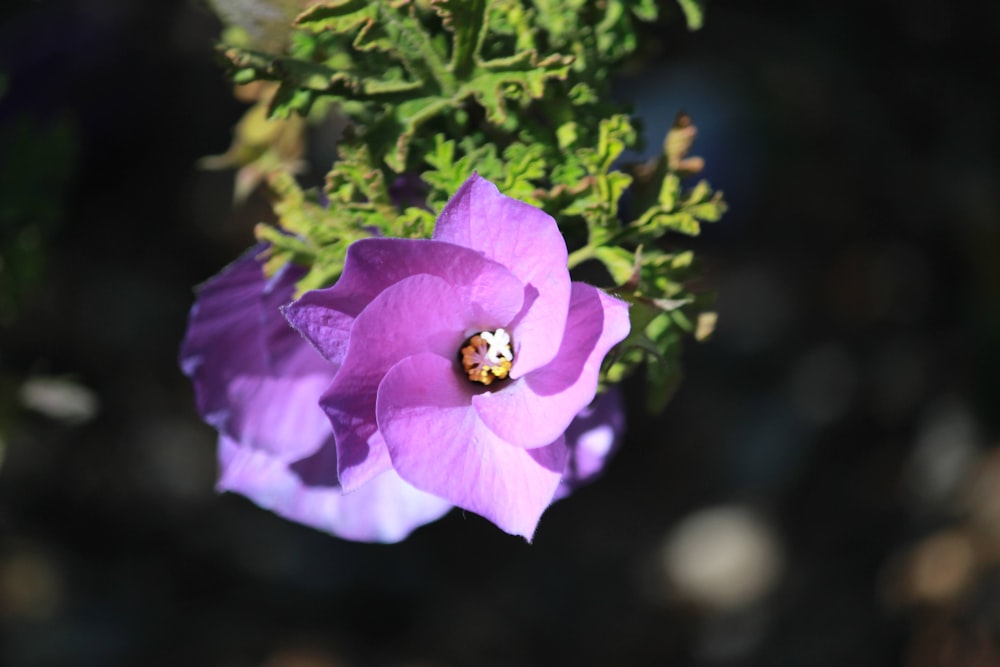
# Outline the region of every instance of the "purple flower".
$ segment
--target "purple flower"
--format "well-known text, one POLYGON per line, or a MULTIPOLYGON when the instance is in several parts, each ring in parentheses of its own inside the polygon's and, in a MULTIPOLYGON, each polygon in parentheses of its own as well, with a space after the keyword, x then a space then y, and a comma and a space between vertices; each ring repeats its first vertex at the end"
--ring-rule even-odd
MULTIPOLYGON (((442 408, 438 427, 453 425, 459 406, 449 404, 447 390, 462 399, 469 414, 477 396, 506 394, 505 403, 486 403, 486 410, 528 405, 520 424, 532 429, 530 420, 574 418, 574 406, 593 393, 597 365, 611 344, 628 332, 624 305, 584 285, 570 285, 565 272, 565 247, 549 218, 537 210, 501 196, 488 182, 474 178, 462 189, 442 215, 435 241, 372 240, 354 246, 338 288, 311 293, 288 312, 303 315, 304 326, 319 335, 330 360, 323 359, 280 315, 280 307, 290 301, 300 270, 290 267, 269 281, 263 277, 259 246, 201 287, 181 352, 181 366, 194 383, 198 408, 206 421, 219 430, 220 490, 236 491, 282 516, 348 539, 392 542, 447 512, 456 496, 463 507, 482 513, 506 529, 530 536, 540 513, 554 497, 558 499, 596 475, 619 440, 624 422, 620 398, 613 392, 584 407, 565 433, 535 448, 529 437, 506 440, 468 414, 469 438, 453 437, 448 442, 473 449, 447 457, 456 484, 440 493, 436 488, 420 491, 388 466, 345 494, 340 471, 357 476, 357 463, 340 464, 349 447, 339 447, 318 400, 337 387, 338 370, 367 367, 350 355, 395 339, 384 333, 365 339, 368 306, 385 304, 415 276, 443 279, 452 289, 451 311, 482 316, 514 312, 504 327, 472 328, 448 361, 457 385, 432 375, 415 383, 413 399, 393 409, 403 410, 403 429, 418 423, 407 411, 442 408), (469 217, 485 215, 507 233, 481 252, 448 241, 450 234, 480 234, 469 217), (491 490, 522 495, 526 499, 497 496, 494 509, 483 503, 483 493, 467 492, 469 471, 491 490), (553 325, 548 359, 534 347, 547 322, 553 325), (550 287, 570 294, 560 300, 546 293, 550 287), (539 243, 527 253, 517 248, 533 238, 539 243), (324 313, 313 299, 339 305, 324 313), (515 308, 511 289, 523 302, 515 308), (441 386, 447 391, 426 401, 441 386), (506 258, 506 268, 493 260, 506 258)), ((435 364, 435 344, 405 339, 414 348, 400 358, 435 364)), ((392 318, 399 332, 412 326, 439 332, 430 308, 426 320, 392 318)), ((376 391, 373 404, 357 412, 359 429, 373 409, 378 427, 379 397, 376 391)), ((427 433, 416 432, 400 448, 424 446, 427 433)), ((369 440, 387 450, 386 438, 376 432, 369 440)), ((543 433, 560 427, 545 423, 543 433)), ((441 452, 429 447, 428 457, 441 452)), ((360 382, 356 374, 346 385, 360 382)))
POLYGON ((335 367, 322 358, 283 318, 278 307, 290 302, 298 271, 288 269, 269 281, 264 280, 261 263, 253 256, 263 250, 259 246, 201 287, 180 354, 182 369, 193 380, 198 409, 207 422, 219 430, 220 490, 236 491, 282 516, 351 540, 391 542, 405 538, 416 526, 438 519, 452 507, 448 501, 416 489, 389 470, 352 494, 343 494, 337 479, 337 453, 329 423, 316 402, 334 377, 335 367))
POLYGON ((440 214, 432 240, 375 238, 358 241, 349 248, 342 276, 333 287, 308 293, 284 310, 287 318, 329 362, 333 379, 319 400, 333 428, 336 453, 336 477, 348 499, 385 475, 397 475, 416 488, 488 518, 505 531, 531 538, 542 513, 554 498, 570 456, 565 433, 574 417, 594 399, 600 365, 608 350, 629 333, 627 305, 589 285, 569 281, 566 246, 554 220, 540 210, 500 194, 491 183, 475 175, 464 184, 440 214))

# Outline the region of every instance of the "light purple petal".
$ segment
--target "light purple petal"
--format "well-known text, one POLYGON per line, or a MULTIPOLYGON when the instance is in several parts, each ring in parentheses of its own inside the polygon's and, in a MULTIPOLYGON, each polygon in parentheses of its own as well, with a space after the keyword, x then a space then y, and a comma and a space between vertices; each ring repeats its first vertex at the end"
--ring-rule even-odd
POLYGON ((188 325, 178 358, 182 370, 193 382, 198 410, 209 423, 222 431, 230 432, 240 427, 230 419, 228 384, 238 370, 262 375, 269 372, 268 354, 262 336, 254 334, 247 338, 242 332, 248 328, 255 332, 262 330, 261 300, 264 283, 259 264, 253 257, 260 248, 254 248, 197 289, 197 299, 190 312, 188 325))
POLYGON ((336 295, 331 293, 333 288, 308 291, 298 299, 284 308, 282 312, 290 325, 299 331, 332 366, 335 372, 343 362, 349 338, 350 328, 357 314, 353 312, 349 313, 338 309, 341 305, 336 295))
POLYGON ((611 347, 626 337, 630 328, 627 304, 587 284, 574 281, 569 316, 558 354, 552 362, 497 391, 478 394, 472 400, 484 423, 503 440, 522 447, 535 447, 547 444, 564 432, 572 420, 593 398, 596 391, 601 363, 611 347))
MULTIPOLYGON (((346 352, 352 323, 359 313, 384 290, 410 276, 424 274, 436 276, 455 286, 461 286, 473 304, 494 304, 499 300, 516 303, 519 310, 523 301, 523 287, 506 268, 494 262, 486 260, 480 252, 451 244, 428 240, 376 238, 357 241, 349 247, 342 276, 333 287, 308 292, 285 310, 286 317, 326 358, 339 366, 346 352)), ((479 327, 492 329, 508 325, 513 315, 501 321, 492 320, 485 311, 480 317, 479 327)))
POLYGON ((497 265, 480 259, 484 274, 493 274, 498 293, 486 301, 478 292, 478 284, 467 287, 453 285, 434 275, 422 274, 406 278, 385 289, 364 309, 354 322, 344 363, 320 401, 329 418, 337 441, 340 481, 346 490, 352 491, 391 466, 376 420, 376 398, 379 385, 387 371, 401 359, 418 352, 432 352, 443 357, 455 359, 451 373, 457 373, 457 354, 466 337, 484 326, 482 321, 508 321, 519 308, 520 289, 506 289, 519 284, 513 276, 497 265))
MULTIPOLYGON (((373 479, 355 493, 344 494, 338 485, 307 484, 309 470, 262 451, 247 448, 222 435, 219 443, 220 477, 217 490, 237 492, 249 498, 258 505, 290 520, 351 540, 374 542, 396 542, 404 538, 417 527, 441 517, 453 506, 448 501, 420 491, 405 482, 392 470, 373 479)), ((336 465, 313 458, 303 461, 311 467, 336 465)), ((311 474, 322 475, 330 471, 318 470, 311 474)))
POLYGON ((349 539, 372 541, 398 541, 418 525, 437 519, 451 504, 412 488, 393 473, 378 477, 362 493, 343 496, 336 474, 336 453, 330 424, 317 401, 333 377, 334 369, 286 322, 278 307, 290 300, 300 270, 289 267, 271 280, 264 279, 261 263, 254 258, 263 248, 257 247, 200 288, 180 355, 181 366, 194 382, 198 408, 207 421, 220 431, 220 490, 233 490, 285 517, 349 539))
POLYGON ((486 257, 507 267, 525 284, 525 307, 512 331, 515 356, 511 377, 517 378, 549 362, 558 352, 559 337, 565 326, 570 295, 570 280, 567 268, 567 251, 565 242, 554 219, 539 209, 501 194, 492 183, 474 174, 460 188, 445 207, 437 220, 433 238, 482 251, 486 257))
POLYGON ((625 417, 623 401, 620 390, 613 386, 606 392, 597 396, 595 400, 578 414, 566 431, 565 436, 570 455, 562 481, 556 494, 556 498, 565 497, 578 488, 592 481, 601 474, 605 465, 621 444, 625 428, 625 417))
POLYGON ((188 328, 180 353, 181 368, 193 381, 198 409, 208 423, 245 446, 269 451, 288 450, 290 455, 304 456, 316 450, 330 431, 316 405, 319 395, 332 378, 332 369, 316 352, 306 345, 281 316, 276 304, 290 298, 293 285, 300 272, 290 267, 267 282, 262 273, 261 263, 255 259, 259 246, 229 266, 201 287, 190 315, 188 328))
POLYGON ((469 403, 469 384, 455 372, 453 360, 431 353, 423 353, 403 359, 387 373, 378 391, 378 422, 396 470, 402 478, 419 488, 448 500, 458 506, 481 515, 509 533, 521 535, 530 541, 542 513, 552 500, 565 468, 568 452, 561 434, 548 446, 528 450, 511 446, 483 425, 469 403))
MULTIPOLYGON (((281 453, 291 457, 305 456, 315 451, 330 433, 330 426, 318 404, 319 397, 332 378, 325 372, 312 375, 296 377, 241 375, 232 379, 228 387, 230 424, 237 427, 227 430, 246 447, 281 453)), ((302 355, 312 355, 322 363, 326 363, 312 348, 303 345, 302 355)))

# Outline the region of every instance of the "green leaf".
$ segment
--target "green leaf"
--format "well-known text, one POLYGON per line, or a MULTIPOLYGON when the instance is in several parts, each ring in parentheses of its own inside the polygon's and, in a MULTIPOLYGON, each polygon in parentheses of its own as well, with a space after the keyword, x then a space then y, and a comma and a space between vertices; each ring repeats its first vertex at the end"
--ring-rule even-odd
POLYGON ((573 85, 569 92, 569 98, 572 104, 578 106, 594 104, 600 101, 600 97, 594 87, 582 82, 573 85))
POLYGON ((446 69, 441 55, 435 47, 427 32, 414 17, 412 5, 406 1, 333 0, 310 7, 296 18, 296 25, 314 31, 327 31, 337 34, 356 34, 352 45, 360 51, 378 50, 392 54, 403 61, 410 72, 419 80, 427 84, 433 82, 448 84, 442 80, 446 69))
POLYGON ((660 413, 675 394, 683 378, 683 373, 680 361, 681 341, 679 336, 671 336, 664 341, 661 359, 651 361, 647 366, 646 377, 647 381, 646 408, 650 413, 660 413))
POLYGON ((553 180, 557 183, 552 196, 556 199, 568 194, 568 202, 561 210, 562 215, 584 217, 589 234, 588 245, 595 246, 607 243, 611 237, 610 230, 616 230, 621 226, 618 217, 618 204, 624 192, 633 181, 630 175, 620 171, 609 171, 626 146, 635 142, 635 132, 626 116, 620 114, 600 121, 596 147, 580 147, 575 153, 576 161, 569 161, 559 169, 555 170, 553 180))
POLYGON ((291 175, 286 172, 280 172, 272 175, 269 181, 269 186, 274 198, 274 208, 283 229, 301 238, 307 238, 314 227, 322 224, 317 207, 308 205, 305 194, 291 175))
POLYGON ((605 266, 616 284, 623 285, 629 282, 634 272, 636 258, 635 253, 631 252, 624 248, 617 246, 602 246, 594 249, 594 254, 605 266))
POLYGON ((704 19, 703 0, 677 0, 684 14, 689 31, 698 31, 703 25, 704 19))
POLYGON ((663 181, 658 199, 660 207, 665 211, 673 211, 680 197, 681 191, 681 186, 680 179, 675 172, 668 172, 663 181))
POLYGON ((564 150, 576 144, 579 138, 576 122, 568 122, 558 126, 556 134, 559 148, 564 150))
POLYGON ((410 12, 384 10, 380 15, 380 25, 384 27, 386 40, 378 45, 380 49, 388 51, 401 60, 414 77, 433 87, 432 92, 449 96, 456 85, 444 60, 445 54, 435 46, 435 42, 413 14, 413 6, 405 0, 399 4, 409 6, 410 12))
POLYGON ((686 211, 682 211, 675 213, 665 213, 661 210, 651 208, 638 222, 638 229, 646 236, 657 237, 668 231, 674 231, 691 237, 700 235, 700 225, 695 217, 686 211))
POLYGON ((366 205, 387 207, 392 205, 383 172, 372 163, 368 145, 348 139, 340 142, 338 146, 339 159, 327 176, 325 189, 331 200, 331 205, 347 205, 360 203, 366 205))
POLYGON ((387 108, 383 117, 372 126, 366 135, 377 152, 385 155, 384 160, 396 173, 402 173, 406 170, 410 144, 420 126, 449 107, 451 103, 448 99, 437 97, 418 97, 387 108))
POLYGON ((431 5, 441 18, 444 26, 454 33, 451 62, 451 69, 456 78, 463 79, 470 75, 478 59, 486 29, 487 5, 486 0, 431 0, 431 5))
MULTIPOLYGON (((537 50, 536 36, 538 35, 537 14, 533 6, 526 7, 522 0, 489 0, 487 9, 486 22, 490 39, 480 39, 479 59, 485 60, 503 53, 537 50)), ((487 34, 485 29, 483 35, 487 34)))
POLYGON ((379 3, 366 0, 332 0, 311 6, 295 18, 295 25, 315 31, 321 30, 344 34, 357 32, 355 43, 364 41, 366 33, 371 30, 379 13, 379 3))
POLYGON ((467 81, 461 84, 455 97, 462 99, 472 95, 485 110, 489 121, 493 123, 502 124, 507 118, 506 99, 518 99, 518 90, 531 98, 539 99, 544 94, 546 82, 553 79, 561 80, 566 78, 572 58, 555 54, 540 60, 534 51, 525 51, 506 58, 500 58, 481 63, 467 81))
POLYGON ((430 238, 433 232, 436 216, 428 210, 414 207, 408 207, 401 215, 398 221, 399 228, 402 232, 402 236, 408 238, 430 238))
POLYGON ((433 168, 422 172, 422 180, 438 193, 441 203, 457 189, 471 173, 471 168, 467 160, 460 159, 456 160, 456 141, 449 139, 445 139, 444 135, 438 133, 434 138, 433 152, 426 154, 424 159, 433 168))
POLYGON ((516 142, 507 147, 503 154, 504 160, 502 167, 504 173, 501 190, 507 195, 535 206, 542 205, 535 193, 538 187, 535 183, 546 175, 546 165, 544 157, 545 148, 537 144, 527 144, 516 142))
POLYGON ((636 133, 627 116, 623 114, 618 114, 600 122, 599 131, 599 140, 597 150, 593 155, 593 169, 595 173, 610 170, 613 164, 621 155, 625 148, 634 145, 636 138, 636 133))
POLYGON ((636 17, 645 22, 654 22, 658 17, 658 6, 655 0, 633 0, 630 3, 630 8, 632 12, 636 17))
POLYGON ((721 193, 712 200, 704 203, 685 207, 684 212, 703 222, 716 222, 720 220, 726 209, 726 205, 721 199, 721 193))
POLYGON ((697 341, 701 342, 706 340, 711 337, 717 323, 719 313, 711 311, 699 313, 697 321, 694 335, 697 341))

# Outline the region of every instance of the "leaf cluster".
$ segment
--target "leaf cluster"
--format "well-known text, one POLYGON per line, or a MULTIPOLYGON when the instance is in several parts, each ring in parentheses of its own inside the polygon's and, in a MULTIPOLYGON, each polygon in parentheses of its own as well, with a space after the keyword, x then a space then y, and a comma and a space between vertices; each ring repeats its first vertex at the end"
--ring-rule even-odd
POLYGON ((557 215, 562 220, 582 219, 587 231, 586 242, 569 254, 570 268, 589 262, 599 262, 617 287, 611 292, 630 302, 631 333, 605 361, 602 377, 606 382, 617 382, 646 363, 647 403, 651 412, 661 409, 672 396, 681 379, 680 355, 684 338, 693 334, 699 341, 709 337, 716 317, 710 309, 714 297, 698 284, 701 270, 691 250, 671 251, 664 249, 664 237, 670 234, 697 236, 703 223, 719 221, 726 208, 721 193, 713 191, 707 181, 701 179, 689 188, 684 185, 703 168, 703 159, 689 155, 697 132, 689 116, 680 113, 665 139, 663 154, 650 164, 639 165, 626 172, 614 169, 624 149, 635 141, 635 131, 625 116, 613 116, 600 122, 596 147, 579 147, 565 166, 576 185, 553 193, 560 206, 557 215), (620 210, 627 190, 632 200, 627 210, 620 210))
MULTIPOLYGON (((309 267, 298 291, 332 284, 339 276, 348 244, 366 236, 427 237, 438 211, 474 170, 493 182, 506 194, 547 210, 558 222, 570 248, 570 269, 589 262, 603 266, 613 293, 631 302, 632 334, 607 359, 602 379, 614 383, 648 361, 650 408, 662 407, 678 382, 682 339, 690 334, 703 339, 711 330, 710 296, 696 290, 699 269, 690 250, 669 250, 664 243, 677 235, 697 236, 703 223, 719 220, 726 205, 705 181, 689 182, 702 167, 701 159, 688 156, 696 131, 689 118, 681 116, 666 138, 661 158, 632 168, 622 165, 622 154, 639 141, 630 117, 608 100, 609 76, 638 49, 637 23, 658 20, 660 8, 654 0, 320 0, 295 13, 282 49, 269 48, 231 29, 221 50, 235 84, 261 87, 255 108, 287 131, 296 118, 320 117, 334 109, 350 122, 322 192, 303 191, 293 177, 298 152, 273 150, 283 133, 277 131, 260 146, 239 138, 227 154, 231 161, 265 173, 279 226, 258 225, 257 236, 269 244, 267 270, 272 273, 289 261, 309 267)), ((692 30, 701 22, 698 0, 677 0, 692 30)), ((243 133, 258 127, 246 122, 243 133)))

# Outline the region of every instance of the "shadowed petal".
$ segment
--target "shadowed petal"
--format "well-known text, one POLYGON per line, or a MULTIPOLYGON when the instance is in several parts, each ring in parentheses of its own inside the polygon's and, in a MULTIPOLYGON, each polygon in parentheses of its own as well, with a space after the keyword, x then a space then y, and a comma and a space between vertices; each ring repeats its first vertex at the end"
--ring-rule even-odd
POLYGON ((207 422, 224 434, 251 448, 303 456, 315 451, 330 431, 317 405, 318 397, 332 377, 332 368, 295 333, 280 314, 276 305, 290 299, 294 283, 302 272, 290 267, 268 281, 263 275, 261 263, 254 258, 262 248, 256 247, 199 288, 180 354, 181 368, 193 381, 198 409, 207 422))
POLYGON ((285 309, 286 318, 329 360, 339 365, 346 354, 351 325, 359 313, 384 290, 410 276, 423 274, 436 276, 455 286, 461 286, 473 304, 505 302, 514 312, 501 321, 487 321, 487 312, 481 313, 481 328, 506 326, 520 309, 523 299, 523 286, 505 267, 484 258, 481 252, 447 243, 429 240, 376 238, 357 241, 349 247, 342 276, 333 287, 310 291, 285 309))
POLYGON ((285 517, 348 539, 371 541, 399 541, 417 526, 441 517, 451 505, 446 501, 417 490, 393 473, 378 477, 359 494, 344 497, 336 476, 336 455, 330 424, 317 403, 319 396, 332 379, 334 370, 282 317, 278 307, 288 301, 301 271, 290 267, 271 280, 264 279, 261 263, 254 258, 263 249, 257 246, 200 288, 180 355, 181 367, 194 381, 198 406, 207 421, 221 431, 219 442, 220 471, 219 490, 233 490, 285 517))
POLYGON ((551 502, 566 465, 568 452, 561 434, 548 446, 527 450, 509 445, 484 426, 469 403, 469 385, 457 374, 453 360, 431 353, 423 353, 403 359, 387 373, 378 393, 378 422, 395 468, 404 479, 419 488, 449 500, 456 505, 485 517, 507 532, 523 536, 530 541, 542 513, 551 502))
MULTIPOLYGON (((264 452, 245 448, 229 438, 220 436, 219 455, 221 474, 217 487, 221 491, 232 491, 244 495, 260 506, 281 516, 349 540, 377 542, 396 542, 404 538, 417 527, 441 517, 451 508, 451 504, 442 499, 420 491, 405 482, 392 470, 373 479, 356 493, 344 494, 339 486, 307 484, 309 470, 301 470, 302 466, 289 465, 287 460, 264 452)), ((320 456, 305 460, 310 467, 329 465, 336 462, 324 462, 320 456)), ((323 449, 333 448, 332 438, 323 449)), ((320 471, 313 476, 321 476, 326 472, 320 471)))
MULTIPOLYGON (((330 426, 318 404, 318 399, 332 378, 326 372, 297 377, 241 375, 233 379, 227 388, 229 421, 231 428, 221 431, 238 439, 243 446, 274 452, 280 452, 287 456, 305 456, 315 451, 325 437, 330 434, 330 426)), ((311 355, 320 363, 327 364, 310 346, 304 344, 301 355, 311 355)))
POLYGON ((552 362, 496 392, 487 392, 475 396, 472 401, 481 419, 497 435, 511 444, 523 447, 535 447, 547 444, 564 432, 576 415, 593 399, 597 386, 601 363, 611 347, 626 337, 630 328, 627 304, 587 284, 574 282, 567 324, 558 354, 552 362))
POLYGON ((193 382, 198 410, 210 424, 223 431, 229 432, 240 427, 230 421, 228 384, 238 372, 262 375, 269 371, 268 355, 263 338, 258 332, 262 329, 261 301, 264 282, 260 265, 253 257, 261 249, 257 246, 197 288, 197 298, 190 312, 188 325, 179 355, 180 368, 193 382), (244 332, 248 329, 255 333, 249 337, 244 332))
POLYGON ((461 187, 447 204, 437 220, 433 238, 482 251, 486 257, 508 267, 525 285, 525 308, 513 328, 515 360, 511 373, 511 378, 517 378, 547 363, 556 355, 559 345, 558 334, 563 331, 567 315, 570 292, 566 244, 553 217, 534 207, 501 194, 492 183, 474 174, 461 187))
POLYGON ((602 473, 604 466, 621 444, 625 428, 625 415, 623 401, 620 390, 613 386, 606 393, 598 395, 595 400, 578 414, 565 433, 567 447, 571 452, 564 475, 555 498, 565 497, 578 488, 592 481, 602 473))
POLYGON ((446 501, 417 490, 391 472, 378 477, 357 494, 343 495, 336 473, 336 451, 330 425, 317 400, 334 375, 334 368, 286 322, 278 307, 288 302, 301 271, 290 266, 269 281, 263 276, 261 263, 255 259, 263 248, 257 247, 200 287, 180 356, 182 368, 194 381, 198 406, 205 419, 220 431, 219 447, 220 469, 219 490, 233 490, 285 517, 348 539, 371 541, 399 541, 417 526, 441 517, 451 505, 446 501))

